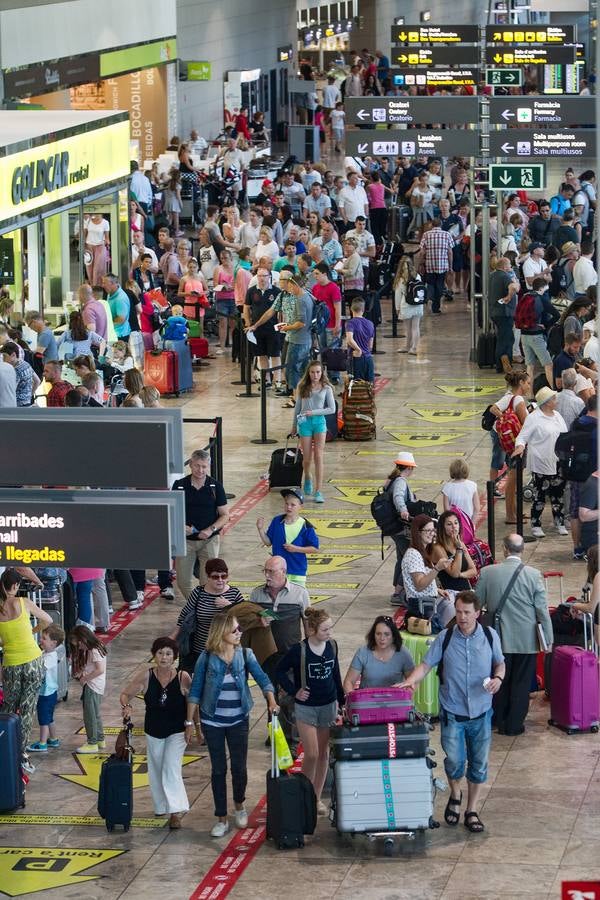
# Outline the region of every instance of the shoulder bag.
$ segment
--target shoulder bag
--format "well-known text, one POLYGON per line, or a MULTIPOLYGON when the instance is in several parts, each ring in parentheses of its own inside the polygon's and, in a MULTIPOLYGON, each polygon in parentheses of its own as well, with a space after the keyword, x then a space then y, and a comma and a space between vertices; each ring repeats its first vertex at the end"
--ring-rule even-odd
POLYGON ((485 617, 485 624, 494 628, 501 637, 501 628, 500 617, 509 594, 513 587, 520 573, 524 569, 524 564, 520 563, 516 568, 503 593, 496 609, 493 614, 487 613, 485 617))

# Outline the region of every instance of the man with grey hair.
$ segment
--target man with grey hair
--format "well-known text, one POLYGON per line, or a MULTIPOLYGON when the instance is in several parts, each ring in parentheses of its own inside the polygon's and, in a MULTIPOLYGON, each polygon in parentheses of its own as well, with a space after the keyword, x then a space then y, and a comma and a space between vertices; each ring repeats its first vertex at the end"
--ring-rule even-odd
MULTIPOLYGON (((229 520, 229 510, 223 485, 210 476, 210 454, 205 450, 195 450, 188 461, 191 474, 173 483, 172 490, 184 491, 185 499, 186 541, 186 556, 176 558, 176 577, 179 590, 186 600, 195 585, 193 577, 196 561, 199 568, 199 577, 203 578, 205 565, 208 560, 219 556, 220 542, 220 532, 229 520)), ((161 595, 168 597, 169 593, 162 589, 161 595)))
POLYGON ((495 724, 499 733, 514 736, 524 733, 524 723, 529 707, 529 691, 535 671, 538 648, 538 624, 541 624, 548 652, 552 647, 553 634, 542 575, 537 569, 523 564, 522 557, 524 546, 523 537, 513 532, 503 539, 504 561, 482 569, 475 590, 487 612, 488 622, 499 632, 506 665, 506 672, 501 689, 494 697, 495 724))
POLYGON ((568 368, 563 370, 561 377, 562 383, 562 390, 558 393, 556 409, 562 416, 569 430, 574 420, 582 414, 585 408, 585 402, 576 394, 575 389, 577 382, 577 373, 574 368, 568 368))

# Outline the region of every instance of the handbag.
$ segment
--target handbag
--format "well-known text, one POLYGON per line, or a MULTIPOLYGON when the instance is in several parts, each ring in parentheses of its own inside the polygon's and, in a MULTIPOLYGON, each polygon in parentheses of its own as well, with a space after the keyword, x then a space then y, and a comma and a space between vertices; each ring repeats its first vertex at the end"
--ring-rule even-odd
POLYGON ((415 500, 413 501, 407 501, 406 505, 411 518, 413 518, 421 514, 427 515, 431 518, 436 519, 438 518, 438 511, 435 502, 422 500, 415 500))
POLYGON ((409 633, 413 634, 426 636, 431 635, 432 631, 431 621, 426 619, 409 616, 406 621, 406 629, 409 633))

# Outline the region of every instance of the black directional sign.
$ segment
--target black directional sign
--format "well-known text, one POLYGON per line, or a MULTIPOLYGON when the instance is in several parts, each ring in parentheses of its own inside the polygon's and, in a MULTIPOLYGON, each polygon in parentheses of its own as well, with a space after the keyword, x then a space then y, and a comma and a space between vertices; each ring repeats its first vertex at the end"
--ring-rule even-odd
MULTIPOLYGON (((510 158, 521 157, 596 157, 596 134, 594 129, 564 129, 550 132, 521 129, 502 130, 489 133, 489 148, 490 156, 494 156, 510 158)), ((462 132, 451 132, 455 135, 462 132)))
POLYGON ((349 155, 370 156, 411 156, 423 154, 429 156, 479 156, 479 139, 478 132, 474 130, 428 130, 415 128, 410 130, 350 131, 346 132, 346 147, 349 155))
POLYGON ((392 26, 391 33, 391 42, 401 44, 431 43, 429 44, 477 43, 479 39, 479 30, 477 25, 441 26, 409 25, 411 26, 392 26))
POLYGON ((550 126, 579 125, 593 125, 595 121, 595 99, 591 97, 576 97, 530 96, 514 96, 491 98, 489 104, 491 124, 546 125, 550 126))
POLYGON ((410 47, 393 49, 391 55, 393 64, 412 66, 426 66, 443 65, 450 66, 475 65, 479 60, 479 48, 475 46, 467 46, 456 45, 452 46, 410 47))
POLYGON ((479 82, 479 69, 457 67, 447 70, 441 70, 429 69, 425 70, 413 69, 390 69, 390 75, 393 85, 399 87, 405 87, 416 86, 446 88, 470 86, 476 86, 479 82))
POLYGON ((478 97, 370 97, 348 98, 345 103, 347 121, 351 124, 375 125, 380 124, 399 124, 403 123, 425 125, 429 123, 452 124, 470 124, 478 122, 478 97))
POLYGON ((509 49, 486 46, 486 64, 509 65, 574 64, 576 57, 576 49, 574 45, 568 46, 514 46, 509 49))
POLYGON ((568 44, 575 41, 574 26, 570 25, 552 26, 548 25, 506 26, 491 25, 486 27, 486 43, 515 44, 568 44))
POLYGON ((486 69, 486 85, 491 86, 521 86, 523 82, 523 71, 519 69, 494 68, 496 69, 486 69))

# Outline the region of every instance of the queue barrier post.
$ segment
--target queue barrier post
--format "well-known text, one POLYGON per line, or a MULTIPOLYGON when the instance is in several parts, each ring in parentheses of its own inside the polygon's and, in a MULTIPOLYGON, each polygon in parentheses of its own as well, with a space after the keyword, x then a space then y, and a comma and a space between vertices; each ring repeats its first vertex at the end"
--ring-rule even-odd
POLYGON ((282 365, 260 370, 261 388, 261 407, 260 411, 261 429, 261 438, 251 439, 251 442, 257 444, 277 444, 276 440, 268 438, 267 429, 267 402, 266 379, 267 374, 278 370, 285 369, 285 366, 282 365))
POLYGON ((516 531, 523 539, 524 543, 533 543, 536 539, 531 535, 523 535, 524 528, 523 513, 523 470, 524 468, 522 456, 516 457, 516 521, 517 519, 516 531))
POLYGON ((240 337, 241 344, 240 349, 240 359, 243 359, 245 365, 243 379, 244 377, 245 388, 245 392, 235 394, 239 398, 255 398, 259 395, 252 392, 252 374, 254 357, 248 345, 248 339, 242 330, 240 337), (242 344, 244 349, 242 350, 242 344))
MULTIPOLYGON (((239 360, 240 372, 239 379, 232 381, 231 384, 236 385, 246 385, 246 341, 243 340, 244 332, 242 317, 241 313, 238 313, 237 317, 236 326, 239 337, 239 360)), ((230 339, 230 343, 233 351, 233 332, 230 339)), ((236 396, 246 396, 240 394, 236 396)))
POLYGON ((487 509, 487 528, 488 542, 493 559, 495 559, 495 529, 494 506, 494 498, 495 482, 489 479, 486 483, 487 509))

